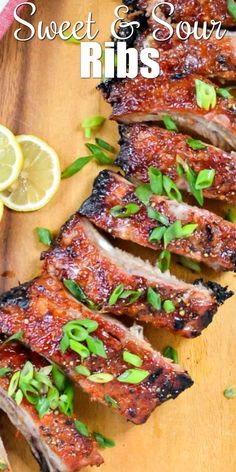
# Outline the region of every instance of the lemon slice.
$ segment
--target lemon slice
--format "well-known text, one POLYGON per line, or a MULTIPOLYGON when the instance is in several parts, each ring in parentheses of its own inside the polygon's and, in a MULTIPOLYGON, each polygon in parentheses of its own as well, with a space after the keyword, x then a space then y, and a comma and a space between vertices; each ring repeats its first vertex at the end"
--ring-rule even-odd
POLYGON ((0 193, 0 198, 2 198, 3 202, 7 207, 16 211, 27 212, 37 210, 45 206, 53 196, 57 190, 60 183, 61 175, 59 160, 56 152, 43 141, 35 136, 25 135, 16 136, 17 141, 21 148, 23 153, 23 167, 16 181, 7 189, 0 193))
POLYGON ((22 167, 23 161, 23 157, 21 149, 15 137, 10 130, 2 125, 0 125, 0 191, 4 190, 12 184, 17 178, 19 174, 22 167))
POLYGON ((0 223, 3 215, 4 207, 4 206, 2 201, 0 198, 0 223))

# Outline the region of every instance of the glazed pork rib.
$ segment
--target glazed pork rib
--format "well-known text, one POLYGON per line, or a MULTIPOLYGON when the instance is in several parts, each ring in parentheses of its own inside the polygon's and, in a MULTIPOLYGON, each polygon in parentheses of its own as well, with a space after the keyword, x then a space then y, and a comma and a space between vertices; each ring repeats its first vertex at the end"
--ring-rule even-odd
POLYGON ((194 132, 213 143, 215 145, 227 149, 236 149, 236 104, 235 100, 231 98, 227 99, 217 95, 216 106, 208 111, 197 104, 196 85, 197 78, 203 83, 213 87, 215 86, 206 78, 199 76, 190 75, 179 79, 175 78, 163 79, 160 77, 153 79, 146 79, 140 76, 134 79, 125 79, 120 81, 112 79, 102 83, 99 87, 103 92, 104 97, 113 107, 111 118, 121 123, 128 124, 135 122, 163 122, 163 115, 169 115, 180 127, 188 132, 194 132))
POLYGON ((210 282, 208 288, 200 283, 195 286, 184 282, 169 274, 162 274, 159 269, 144 261, 112 246, 86 219, 76 214, 63 226, 52 250, 42 255, 45 260, 44 269, 48 273, 61 279, 75 280, 88 299, 100 307, 101 311, 110 313, 115 316, 127 315, 140 321, 145 321, 159 328, 166 328, 186 337, 196 337, 210 323, 217 307, 231 294, 217 284, 210 282), (163 301, 168 299, 174 303, 175 309, 172 313, 166 313, 162 305, 158 308, 148 302, 148 291, 151 289, 158 293, 163 301), (117 298, 114 304, 110 303, 110 298, 112 294, 122 284, 125 290, 139 296, 133 302, 131 298, 117 298))
POLYGON ((33 453, 43 472, 76 472, 89 465, 95 465, 99 466, 103 460, 97 449, 97 444, 95 440, 90 437, 86 437, 78 432, 74 424, 75 416, 69 417, 57 411, 55 412, 51 410, 40 419, 33 405, 29 403, 25 398, 19 406, 8 394, 8 390, 12 376, 17 372, 21 371, 27 361, 30 361, 35 369, 39 370, 49 365, 48 363, 35 353, 32 353, 19 344, 14 343, 0 346, 0 369, 9 369, 10 372, 0 377, 0 407, 8 416, 10 420, 23 435, 29 444, 33 453))
POLYGON ((215 178, 212 186, 203 190, 203 194, 206 198, 215 199, 232 203, 236 203, 236 152, 228 153, 210 145, 203 145, 203 149, 193 149, 191 146, 192 140, 190 136, 163 129, 156 126, 150 126, 138 123, 131 125, 124 125, 119 127, 121 137, 120 142, 120 151, 115 163, 116 165, 120 166, 128 177, 137 179, 142 182, 149 182, 148 169, 152 167, 158 168, 164 174, 170 177, 177 185, 181 190, 190 191, 190 189, 186 179, 178 175, 177 169, 178 157, 187 163, 190 168, 197 174, 202 170, 207 169, 211 169, 215 170, 215 178))
POLYGON ((107 405, 112 404, 118 413, 135 424, 144 423, 156 406, 169 399, 177 397, 181 392, 192 385, 192 381, 187 373, 177 365, 173 364, 152 349, 150 345, 134 336, 122 324, 89 310, 72 298, 64 289, 63 284, 57 280, 49 277, 42 277, 14 289, 0 297, 0 329, 3 334, 12 335, 23 330, 22 342, 36 352, 61 367, 65 373, 95 400, 107 405), (88 336, 86 331, 83 338, 85 329, 81 329, 81 322, 85 327, 94 325, 92 334, 88 336), (83 369, 86 368, 88 377, 83 373, 79 372, 78 368, 81 364, 83 358, 83 369), (88 339, 87 346, 76 340, 88 339), (68 342, 68 334, 64 335, 70 331, 72 335, 68 342), (133 369, 135 364, 141 368, 133 369))
MULTIPOLYGON (((195 0, 191 1, 187 0, 171 0, 167 3, 171 3, 175 9, 171 19, 172 23, 177 23, 181 21, 186 21, 193 25, 196 20, 201 24, 205 21, 211 26, 211 20, 220 21, 222 22, 222 26, 230 28, 235 28, 236 22, 228 9, 228 0, 195 0)), ((162 2, 159 0, 123 0, 123 3, 131 9, 145 11, 147 16, 151 16, 153 9, 156 5, 162 2)), ((160 12, 169 18, 170 10, 168 4, 160 7, 160 12)))
POLYGON ((163 196, 151 195, 148 207, 141 203, 135 194, 136 188, 133 184, 114 172, 105 170, 101 172, 95 180, 92 194, 82 205, 79 211, 81 215, 86 217, 98 227, 108 232, 115 237, 133 242, 157 250, 163 250, 163 241, 151 237, 154 228, 164 226, 150 215, 149 207, 164 216, 167 220, 166 226, 168 227, 177 221, 181 222, 182 227, 189 224, 198 225, 191 235, 185 238, 173 238, 167 246, 169 251, 179 255, 186 256, 199 262, 203 262, 216 270, 236 270, 236 226, 209 211, 175 201, 163 196), (119 205, 123 208, 131 202, 138 205, 138 212, 128 217, 116 217, 111 214, 111 209, 119 205))
POLYGON ((0 470, 4 470, 6 472, 11 472, 11 470, 7 455, 4 445, 0 436, 0 470))

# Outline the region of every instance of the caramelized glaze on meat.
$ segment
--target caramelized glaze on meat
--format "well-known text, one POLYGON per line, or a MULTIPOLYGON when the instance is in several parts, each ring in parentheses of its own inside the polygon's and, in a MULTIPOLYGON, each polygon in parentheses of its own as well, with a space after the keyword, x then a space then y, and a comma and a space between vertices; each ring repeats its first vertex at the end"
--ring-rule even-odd
POLYGON ((47 358, 50 362, 58 364, 71 379, 82 387, 85 392, 89 393, 91 398, 107 405, 105 394, 110 396, 118 403, 116 411, 135 424, 144 423, 156 406, 171 398, 175 398, 181 392, 192 385, 192 381, 186 372, 176 365, 170 362, 152 349, 149 344, 134 337, 121 324, 99 314, 90 311, 71 297, 64 289, 62 284, 57 280, 50 277, 41 277, 27 284, 15 288, 0 297, 0 325, 2 334, 11 335, 22 330, 24 333, 23 342, 34 351, 47 358), (63 328, 67 322, 77 319, 90 319, 98 321, 98 329, 92 334, 103 343, 107 357, 105 358, 92 354, 84 360, 84 365, 93 373, 108 373, 114 376, 113 380, 107 383, 94 383, 74 370, 81 362, 78 354, 70 349, 63 353, 60 347, 60 342, 63 336, 63 328), (140 383, 136 384, 121 383, 116 378, 132 366, 123 360, 124 349, 139 356, 142 360, 142 368, 151 374, 140 383))

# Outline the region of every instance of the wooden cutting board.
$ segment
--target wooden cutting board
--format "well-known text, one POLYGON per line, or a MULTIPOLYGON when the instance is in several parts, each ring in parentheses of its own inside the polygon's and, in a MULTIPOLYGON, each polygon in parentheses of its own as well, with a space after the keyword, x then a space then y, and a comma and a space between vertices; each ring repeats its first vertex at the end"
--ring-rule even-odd
MULTIPOLYGON (((221 308, 214 321, 200 337, 194 340, 182 339, 152 328, 145 328, 145 334, 155 348, 160 350, 169 343, 178 350, 181 364, 187 368, 195 381, 195 385, 176 400, 166 403, 156 411, 144 426, 132 426, 109 409, 91 402, 80 391, 77 396, 78 414, 90 427, 115 440, 116 448, 104 450, 105 464, 100 468, 101 472, 116 470, 120 472, 157 472, 182 472, 191 469, 191 472, 236 472, 235 432, 236 424, 236 400, 226 400, 222 390, 236 382, 236 345, 235 341, 236 323, 235 296, 221 308)), ((100 114, 109 117, 109 108, 95 89, 96 81, 80 79, 79 64, 80 46, 67 44, 58 39, 51 42, 34 39, 26 43, 18 43, 13 36, 15 25, 0 44, 0 122, 8 126, 17 134, 23 133, 34 134, 48 141, 59 152, 62 168, 76 157, 85 155, 84 139, 80 124, 85 117, 100 114)), ((63 182, 55 198, 43 210, 30 214, 18 214, 6 210, 0 228, 0 291, 5 290, 38 274, 40 269, 39 254, 43 248, 37 241, 35 226, 43 226, 55 230, 74 212, 89 193, 93 180, 99 169, 95 164, 90 164, 74 177, 63 182)), ((73 22, 86 18, 88 11, 92 11, 100 30, 99 41, 103 42, 108 37, 114 9, 117 3, 112 0, 57 0, 43 1, 37 0, 38 11, 34 19, 34 24, 41 20, 48 24, 53 18, 59 23, 67 19, 73 22)), ((39 469, 24 440, 9 423, 5 416, 0 415, 0 428, 13 468, 13 472, 35 472, 39 469)), ((233 274, 217 275, 212 271, 204 269, 204 278, 212 278, 236 290, 236 280, 233 274)), ((116 143, 118 135, 116 125, 108 121, 99 134, 110 142, 116 143)), ((154 261, 155 253, 122 243, 122 246, 154 261)), ((194 279, 194 275, 176 265, 174 272, 188 281, 194 279)), ((214 209, 212 202, 209 208, 214 209)), ((215 210, 220 208, 216 203, 215 210)))

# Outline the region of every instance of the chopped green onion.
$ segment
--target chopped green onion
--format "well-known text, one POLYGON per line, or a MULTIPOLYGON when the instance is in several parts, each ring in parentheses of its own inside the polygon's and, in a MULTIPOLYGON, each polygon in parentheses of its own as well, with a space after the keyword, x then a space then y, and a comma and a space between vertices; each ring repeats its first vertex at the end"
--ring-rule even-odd
POLYGON ((69 382, 66 387, 65 391, 64 391, 63 395, 60 396, 59 403, 59 411, 66 415, 67 416, 72 416, 73 412, 73 405, 74 391, 74 387, 72 383, 70 382, 69 382))
POLYGON ((231 386, 224 390, 224 396, 228 399, 232 399, 236 398, 236 388, 235 386, 231 386))
POLYGON ((0 378, 1 378, 8 374, 9 373, 11 373, 12 369, 10 368, 1 368, 0 371, 0 378))
POLYGON ((5 471, 7 468, 8 470, 8 465, 4 462, 0 460, 0 470, 5 471))
POLYGON ((134 384, 138 384, 142 382, 144 380, 150 375, 149 371, 135 368, 133 369, 129 369, 124 372, 118 377, 117 378, 118 381, 122 383, 134 384))
POLYGON ((113 164, 114 162, 114 161, 111 157, 107 156, 96 144, 85 143, 86 146, 90 151, 96 159, 99 164, 104 165, 109 164, 113 164))
POLYGON ((181 228, 181 232, 178 236, 178 238, 183 238, 190 237, 196 229, 198 226, 198 224, 195 224, 191 223, 186 225, 181 228))
POLYGON ((234 20, 236 20, 236 5, 235 0, 227 0, 227 7, 228 11, 234 20))
POLYGON ((86 377, 90 376, 91 374, 91 373, 88 368, 82 365, 80 365, 75 368, 76 373, 77 373, 86 377))
POLYGON ((188 224, 182 227, 180 219, 175 222, 168 228, 166 230, 164 236, 164 247, 167 248, 168 244, 173 240, 183 238, 190 237, 198 226, 197 224, 188 224))
POLYGON ((124 286, 125 285, 121 284, 114 289, 109 299, 109 305, 115 305, 118 300, 123 292, 124 290, 124 286))
POLYGON ((156 309, 159 310, 161 309, 161 299, 160 294, 158 294, 155 290, 150 287, 148 287, 147 298, 149 304, 156 309))
POLYGON ((174 131, 178 132, 178 129, 175 123, 169 115, 163 115, 162 118, 163 121, 167 130, 174 131))
POLYGON ((82 127, 85 131, 85 137, 89 139, 90 138, 91 138, 92 131, 101 127, 105 121, 105 118, 101 116, 95 116, 93 117, 87 118, 83 120, 82 125, 82 127))
POLYGON ((197 104, 199 107, 208 111, 211 109, 215 108, 217 101, 216 91, 214 86, 205 82, 204 82, 199 79, 195 79, 196 92, 196 96, 197 104))
POLYGON ((178 202, 182 202, 182 197, 181 193, 174 182, 167 176, 163 176, 163 183, 164 189, 168 197, 177 201, 178 202))
POLYGON ((87 330, 78 324, 76 323, 76 319, 75 322, 70 322, 66 324, 63 328, 63 332, 68 335, 69 338, 80 342, 84 341, 88 337, 88 333, 87 330))
MULTIPOLYGON (((234 97, 232 96, 227 88, 217 88, 216 91, 216 93, 226 99, 230 99, 234 97)), ((235 4, 235 12, 236 10, 236 2, 235 4)))
POLYGON ((169 221, 167 217, 156 210, 151 206, 149 207, 148 208, 148 214, 149 218, 153 219, 157 221, 162 224, 162 225, 167 226, 169 225, 169 221))
POLYGON ((195 188, 198 190, 205 189, 211 187, 213 183, 215 175, 215 170, 213 169, 204 169, 199 172, 195 183, 195 188))
POLYGON ((184 171, 182 167, 181 167, 179 163, 176 164, 176 168, 177 174, 181 177, 183 177, 184 173, 184 171))
POLYGON ((90 352, 91 353, 104 358, 107 358, 107 354, 106 354, 103 342, 100 339, 91 337, 92 336, 88 336, 86 340, 87 345, 90 352))
POLYGON ((99 445, 100 448, 102 449, 107 448, 105 447, 111 448, 115 446, 115 442, 112 440, 105 437, 99 433, 95 432, 94 431, 93 435, 95 439, 99 445))
POLYGON ((160 170, 154 167, 149 167, 148 172, 150 183, 150 187, 152 192, 156 195, 162 195, 163 191, 163 178, 162 174, 160 170))
POLYGON ((175 306, 171 300, 165 300, 163 303, 163 308, 166 313, 171 313, 175 311, 175 306))
POLYGON ((15 395, 15 398, 14 398, 17 405, 19 406, 22 402, 23 398, 23 394, 21 390, 19 389, 18 389, 15 395))
POLYGON ((142 294, 141 290, 133 291, 135 290, 125 290, 120 296, 121 299, 125 299, 129 301, 126 302, 126 305, 130 305, 138 300, 142 294))
POLYGON ((65 39, 65 43, 66 42, 74 44, 81 44, 81 41, 76 38, 73 34, 74 33, 72 33, 65 31, 64 30, 63 35, 65 39))
POLYGON ((50 410, 50 403, 48 399, 43 397, 39 397, 37 402, 35 406, 35 408, 38 413, 40 419, 42 419, 45 414, 50 410))
POLYGON ((195 186, 196 182, 197 176, 193 170, 186 164, 187 167, 186 172, 186 177, 188 184, 189 182, 190 190, 192 194, 199 204, 199 205, 203 206, 204 199, 203 196, 202 190, 197 190, 195 186))
POLYGON ((152 242, 160 242, 166 231, 166 228, 164 227, 157 227, 153 229, 149 237, 149 241, 152 242))
POLYGON ((114 377, 110 374, 108 373, 104 373, 100 372, 102 373, 96 373, 89 376, 88 378, 91 382, 98 383, 102 384, 107 383, 112 381, 114 377))
POLYGON ((115 206, 110 209, 110 213, 113 217, 120 218, 126 218, 136 214, 139 212, 140 208, 136 203, 129 203, 123 206, 119 205, 117 205, 115 206))
POLYGON ((179 256, 178 260, 181 265, 195 272, 201 272, 201 268, 199 264, 192 260, 183 256, 179 256))
POLYGON ((21 371, 18 371, 14 373, 10 381, 10 383, 8 389, 8 396, 11 397, 13 396, 16 391, 18 387, 20 376, 21 371))
POLYGON ((137 355, 125 350, 123 353, 123 360, 128 363, 131 364, 136 367, 141 367, 141 366, 143 362, 141 358, 137 355))
POLYGON ((38 241, 47 246, 50 246, 52 242, 53 239, 52 234, 48 229, 40 227, 37 227, 38 241))
POLYGON ((3 346, 8 343, 16 341, 21 341, 23 339, 24 335, 24 331, 22 330, 14 334, 5 340, 2 344, 2 346, 3 346))
POLYGON ((170 267, 171 257, 171 253, 167 250, 163 250, 160 255, 158 261, 158 266, 162 273, 166 272, 170 267))
POLYGON ((99 325, 97 321, 87 318, 85 319, 80 319, 73 321, 73 323, 76 322, 77 324, 82 326, 86 328, 88 332, 88 333, 92 333, 92 332, 96 331, 99 325))
POLYGON ((229 209, 228 210, 226 215, 226 219, 231 222, 235 224, 236 224, 236 211, 231 208, 229 209))
POLYGON ((114 398, 113 399, 110 395, 106 394, 104 395, 104 399, 107 403, 109 405, 116 409, 119 407, 118 403, 114 398))
POLYGON ((95 304, 90 300, 87 298, 85 294, 81 288, 74 280, 68 279, 64 279, 63 282, 65 286, 74 297, 79 301, 87 305, 92 310, 97 308, 95 304))
POLYGON ((90 353, 88 349, 81 343, 77 341, 70 339, 69 343, 69 347, 75 352, 80 355, 82 359, 86 358, 90 356, 90 353))
POLYGON ((61 175, 62 179, 65 178, 71 177, 72 176, 78 172, 93 159, 93 156, 88 156, 84 157, 81 157, 77 159, 63 171, 61 175))
POLYGON ((163 356, 172 360, 173 360, 174 363, 178 364, 178 353, 173 347, 169 346, 167 346, 163 351, 163 356))
POLYGON ((52 377, 54 385, 55 385, 60 392, 63 392, 65 389, 66 384, 67 380, 66 376, 62 373, 60 369, 54 365, 52 368, 52 377))
POLYGON ((84 423, 79 420, 75 420, 74 423, 77 430, 81 435, 87 437, 89 436, 89 432, 87 427, 84 423))
POLYGON ((21 371, 20 376, 19 384, 21 385, 22 382, 29 383, 33 379, 34 373, 34 369, 33 364, 29 361, 27 361, 21 371))
POLYGON ((150 184, 140 184, 136 189, 134 193, 137 198, 144 204, 147 205, 152 195, 152 192, 150 184))
POLYGON ((188 138, 190 139, 186 139, 188 140, 186 141, 189 146, 190 147, 194 150, 199 150, 207 148, 207 145, 203 143, 199 140, 191 138, 188 138))
POLYGON ((114 154, 116 151, 115 147, 114 147, 102 139, 100 138, 95 138, 95 141, 98 146, 103 149, 104 149, 109 152, 114 154))
POLYGON ((59 396, 59 392, 56 387, 51 387, 48 392, 47 398, 49 402, 50 406, 50 409, 55 410, 58 408, 60 408, 59 396))
POLYGON ((62 353, 65 353, 68 348, 69 348, 70 344, 70 340, 67 334, 64 334, 64 335, 60 342, 60 351, 61 349, 62 353))

